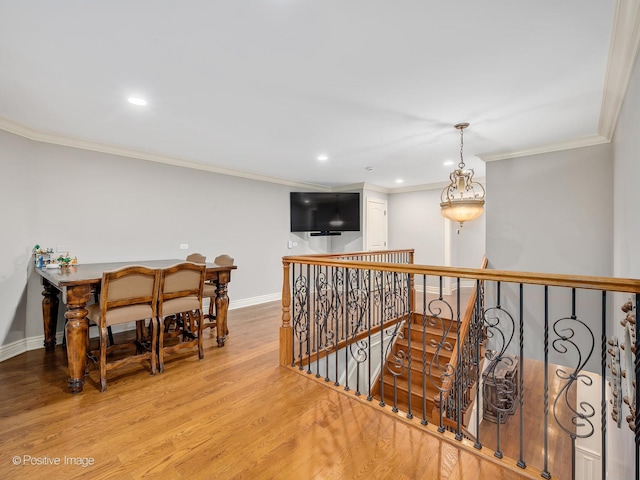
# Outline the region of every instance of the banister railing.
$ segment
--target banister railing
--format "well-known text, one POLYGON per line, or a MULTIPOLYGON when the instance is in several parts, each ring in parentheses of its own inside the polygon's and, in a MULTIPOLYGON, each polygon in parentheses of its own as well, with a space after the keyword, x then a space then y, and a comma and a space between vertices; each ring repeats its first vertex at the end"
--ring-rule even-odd
MULTIPOLYGON (((447 393, 451 393, 438 401, 438 405, 443 402, 442 409, 446 411, 446 417, 456 422, 457 430, 462 430, 466 427, 463 415, 474 400, 470 395, 472 388, 478 389, 478 375, 479 369, 475 368, 475 361, 478 356, 481 347, 485 341, 485 337, 481 313, 483 309, 484 299, 483 283, 478 280, 472 290, 466 303, 466 308, 460 312, 459 325, 456 344, 453 348, 450 362, 458 380, 447 393)), ((480 269, 486 269, 488 262, 487 258, 483 257, 481 262, 480 269)))
POLYGON ((461 447, 501 461, 503 466, 534 477, 583 478, 584 468, 597 469, 597 478, 639 475, 640 423, 633 418, 639 385, 640 363, 634 355, 640 348, 635 315, 640 299, 640 279, 631 279, 413 265, 413 250, 401 251, 283 257, 282 326, 280 330, 280 364, 311 374, 386 410, 391 409, 461 447), (447 278, 453 281, 454 291, 450 297, 442 285, 447 278), (463 292, 471 279, 478 295, 463 292), (626 471, 624 454, 636 460, 626 471), (619 428, 612 418, 623 418, 631 416, 619 428), (617 390, 608 387, 608 380, 618 381, 617 390), (623 447, 607 450, 607 442, 623 447), (624 331, 616 327, 624 316, 624 331), (627 397, 613 405, 607 400, 627 397), (618 365, 615 358, 622 358, 626 365, 618 365), (627 350, 615 350, 620 343, 627 350))

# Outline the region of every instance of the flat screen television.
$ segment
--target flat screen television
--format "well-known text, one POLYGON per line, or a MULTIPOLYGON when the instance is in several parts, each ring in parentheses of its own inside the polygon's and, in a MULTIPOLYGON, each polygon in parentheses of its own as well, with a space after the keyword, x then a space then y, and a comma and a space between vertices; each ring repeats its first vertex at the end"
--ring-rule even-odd
POLYGON ((290 192, 290 218, 291 232, 312 232, 311 235, 337 235, 345 231, 360 231, 360 193, 333 193, 311 192, 290 192))

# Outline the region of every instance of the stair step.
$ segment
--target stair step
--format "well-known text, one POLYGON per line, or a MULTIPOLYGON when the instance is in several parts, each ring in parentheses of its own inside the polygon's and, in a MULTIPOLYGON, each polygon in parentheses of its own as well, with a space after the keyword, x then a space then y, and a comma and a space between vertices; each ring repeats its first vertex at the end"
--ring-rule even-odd
MULTIPOLYGON (((457 331, 459 323, 455 318, 455 316, 453 320, 449 319, 448 312, 446 316, 438 317, 433 316, 429 315, 426 316, 427 327, 431 326, 440 330, 441 330, 443 321, 447 327, 451 326, 451 330, 454 334, 457 331)), ((425 321, 425 317, 420 314, 413 314, 411 325, 418 326, 422 329, 422 326, 425 321)))
MULTIPOLYGON (((441 340, 447 328, 449 330, 445 336, 445 337, 450 343, 454 343, 457 339, 457 327, 450 326, 445 323, 444 332, 442 325, 431 326, 427 325, 424 329, 424 332, 427 344, 433 339, 437 342, 441 340)), ((423 325, 421 324, 412 323, 408 325, 404 332, 405 337, 411 336, 412 341, 422 342, 423 338, 423 325), (408 328, 409 333, 406 332, 408 328)), ((456 325, 456 322, 452 323, 456 325)))
MULTIPOLYGON (((429 363, 431 359, 436 353, 439 347, 430 345, 431 344, 424 345, 424 351, 422 342, 411 341, 411 355, 413 362, 421 362, 423 355, 423 351, 427 353, 427 363, 429 363)), ((408 340, 404 338, 399 338, 394 346, 394 352, 401 350, 407 353, 409 352, 408 340)), ((444 348, 440 348, 438 354, 439 352, 440 363, 444 365, 449 362, 453 352, 444 348)), ((450 341, 451 348, 455 347, 455 340, 451 343, 450 341)))
MULTIPOLYGON (((433 374, 431 377, 429 374, 429 365, 427 365, 427 371, 425 376, 423 376, 422 369, 422 364, 417 368, 411 368, 411 386, 412 390, 422 391, 423 378, 426 383, 427 389, 433 388, 435 392, 437 389, 434 383, 441 385, 440 381, 441 373, 434 365, 433 374)), ((408 390, 409 377, 407 369, 400 374, 396 375, 398 386, 408 390)), ((384 383, 392 384, 394 376, 386 369, 384 376, 384 383)))

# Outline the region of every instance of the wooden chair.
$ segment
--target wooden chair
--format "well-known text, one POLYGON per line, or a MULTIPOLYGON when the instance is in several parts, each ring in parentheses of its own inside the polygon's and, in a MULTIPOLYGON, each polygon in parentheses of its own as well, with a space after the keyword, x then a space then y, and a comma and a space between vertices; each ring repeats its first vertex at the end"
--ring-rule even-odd
POLYGON ((153 376, 156 372, 156 346, 157 302, 159 287, 159 271, 141 266, 129 266, 103 273, 99 303, 87 306, 88 318, 98 325, 100 346, 99 351, 100 383, 102 393, 107 389, 107 372, 113 369, 121 367, 135 362, 150 361, 150 372, 153 376), (108 344, 108 327, 134 321, 137 325, 135 341, 122 344, 108 344), (135 347, 136 354, 111 361, 107 361, 107 354, 117 350, 135 347), (142 336, 143 324, 146 319, 150 319, 151 334, 149 343, 142 336))
POLYGON ((159 371, 164 372, 164 355, 185 348, 198 346, 199 359, 203 359, 202 329, 203 325, 201 309, 202 295, 206 265, 189 262, 183 262, 161 270, 158 303, 158 315, 160 326, 158 334, 158 349, 159 371), (178 342, 172 345, 165 345, 165 340, 170 338, 177 338, 178 342))

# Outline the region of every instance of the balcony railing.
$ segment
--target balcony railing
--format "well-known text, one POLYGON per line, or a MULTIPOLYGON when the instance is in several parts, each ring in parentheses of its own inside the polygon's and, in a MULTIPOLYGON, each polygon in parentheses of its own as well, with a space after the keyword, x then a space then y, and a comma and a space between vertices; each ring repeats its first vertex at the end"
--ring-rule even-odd
POLYGON ((635 316, 640 300, 640 280, 414 265, 412 250, 284 257, 282 326, 280 330, 280 362, 384 410, 402 417, 465 449, 491 458, 508 468, 536 478, 613 478, 617 475, 639 478, 640 422, 635 422, 635 400, 639 395, 640 364, 634 353, 640 348, 635 316))

